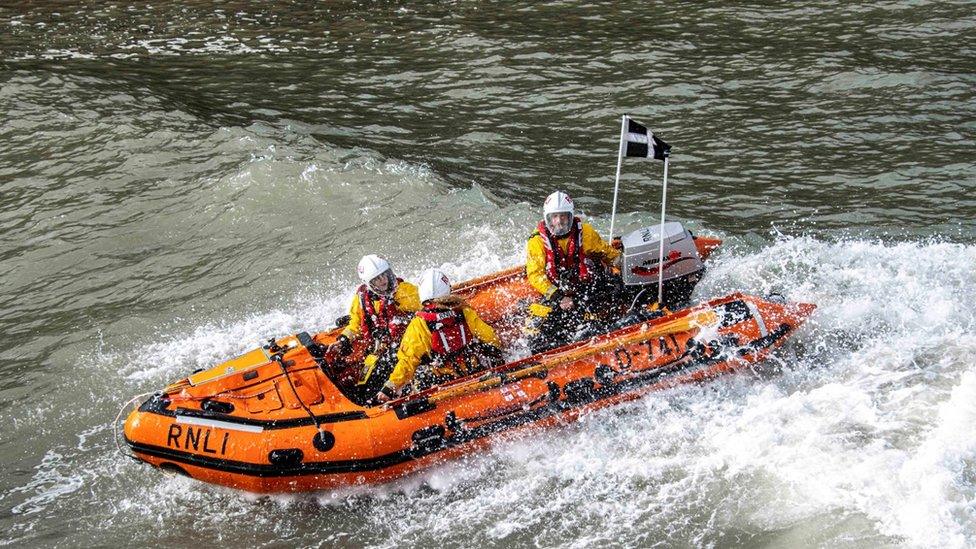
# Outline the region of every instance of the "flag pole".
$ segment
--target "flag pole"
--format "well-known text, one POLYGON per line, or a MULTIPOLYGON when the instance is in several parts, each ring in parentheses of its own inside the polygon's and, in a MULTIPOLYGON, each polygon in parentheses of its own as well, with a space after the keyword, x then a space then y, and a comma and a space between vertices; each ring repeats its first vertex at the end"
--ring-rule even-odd
POLYGON ((625 143, 625 135, 628 115, 624 114, 621 119, 621 125, 620 142, 618 150, 618 159, 616 173, 611 219, 610 231, 608 237, 608 242, 612 243, 616 209, 622 161, 625 143))
POLYGON ((658 266, 659 275, 658 276, 658 306, 661 307, 663 299, 663 275, 664 265, 663 261, 664 241, 665 208, 667 191, 667 181, 669 161, 669 153, 665 151, 663 181, 661 214, 659 259, 658 266))

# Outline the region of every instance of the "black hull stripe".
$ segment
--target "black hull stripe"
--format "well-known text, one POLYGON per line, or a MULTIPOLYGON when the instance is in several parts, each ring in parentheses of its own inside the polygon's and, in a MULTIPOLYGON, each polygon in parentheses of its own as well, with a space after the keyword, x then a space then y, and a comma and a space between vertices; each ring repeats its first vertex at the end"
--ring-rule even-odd
POLYGON ((412 460, 421 456, 404 451, 368 459, 330 462, 311 462, 291 467, 269 464, 259 464, 199 455, 157 446, 136 443, 126 438, 126 442, 138 453, 172 461, 228 473, 267 478, 324 474, 336 474, 378 470, 412 460))
MULTIPOLYGON (((158 446, 138 443, 125 439, 135 452, 171 461, 229 473, 265 478, 269 478, 378 471, 486 437, 501 431, 539 421, 572 409, 610 398, 679 376, 690 375, 696 370, 725 361, 721 356, 710 359, 684 362, 676 367, 658 369, 598 388, 569 402, 562 400, 520 414, 507 417, 494 423, 457 433, 443 440, 441 444, 430 447, 418 447, 371 458, 358 460, 306 462, 296 466, 259 464, 199 455, 158 446)), ((793 331, 789 325, 783 324, 767 336, 754 340, 741 349, 754 352, 770 347, 793 331)))

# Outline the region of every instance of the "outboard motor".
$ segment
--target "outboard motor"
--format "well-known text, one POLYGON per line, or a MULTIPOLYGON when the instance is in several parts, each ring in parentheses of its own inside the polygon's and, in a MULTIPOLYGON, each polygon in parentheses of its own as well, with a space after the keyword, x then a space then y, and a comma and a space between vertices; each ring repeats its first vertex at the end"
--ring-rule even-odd
MULTIPOLYGON (((693 235, 678 222, 664 223, 663 288, 663 305, 672 310, 686 305, 690 300, 692 292, 704 273, 705 268, 695 245, 693 235)), ((623 248, 622 275, 625 286, 637 305, 651 303, 657 300, 659 269, 660 242, 661 228, 659 224, 634 231, 622 236, 621 241, 623 248)))

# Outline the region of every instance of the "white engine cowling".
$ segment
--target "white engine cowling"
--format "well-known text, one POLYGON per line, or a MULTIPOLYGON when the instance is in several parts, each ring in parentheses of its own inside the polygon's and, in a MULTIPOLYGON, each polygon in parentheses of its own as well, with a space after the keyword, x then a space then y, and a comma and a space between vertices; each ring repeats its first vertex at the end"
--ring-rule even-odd
MULTIPOLYGON (((625 285, 638 285, 657 284, 658 279, 661 225, 655 225, 650 227, 642 228, 622 236, 621 241, 623 248, 622 274, 625 285)), ((679 279, 692 285, 697 283, 704 266, 696 248, 692 234, 678 222, 669 222, 664 224, 664 241, 663 280, 667 283, 679 279)))

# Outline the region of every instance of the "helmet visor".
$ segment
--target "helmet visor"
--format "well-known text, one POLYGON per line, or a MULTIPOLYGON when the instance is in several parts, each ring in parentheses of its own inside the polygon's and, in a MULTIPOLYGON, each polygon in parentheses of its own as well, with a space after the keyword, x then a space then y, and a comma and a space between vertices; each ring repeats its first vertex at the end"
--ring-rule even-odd
POLYGON ((550 233, 554 236, 560 237, 566 235, 571 229, 573 215, 569 212, 553 212, 545 216, 546 226, 550 233))
POLYGON ((371 290, 379 294, 388 295, 392 294, 396 287, 396 279, 391 268, 387 270, 370 280, 369 285, 371 290))

